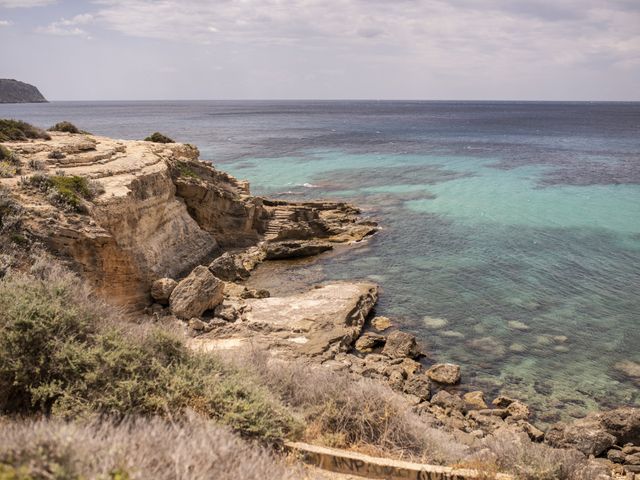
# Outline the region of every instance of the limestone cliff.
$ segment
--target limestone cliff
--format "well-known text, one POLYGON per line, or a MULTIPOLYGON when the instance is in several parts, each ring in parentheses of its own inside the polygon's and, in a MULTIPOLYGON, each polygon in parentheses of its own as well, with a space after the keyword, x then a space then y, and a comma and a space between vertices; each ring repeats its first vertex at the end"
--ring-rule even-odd
POLYGON ((0 103, 44 103, 48 101, 45 98, 35 86, 12 79, 0 79, 0 103))
MULTIPOLYGON (((282 238, 324 238, 334 241, 348 241, 353 239, 343 223, 353 223, 353 212, 343 204, 292 204, 285 202, 270 202, 250 195, 248 184, 217 170, 210 163, 198 160, 199 150, 189 145, 117 140, 93 135, 51 132, 51 140, 4 143, 20 159, 22 181, 17 177, 0 179, 0 185, 8 187, 24 208, 24 225, 29 237, 43 240, 55 253, 65 255, 101 294, 115 303, 132 307, 140 307, 149 304, 149 290, 153 281, 162 277, 180 278, 197 265, 206 263, 223 252, 282 238), (58 182, 75 177, 88 181, 97 193, 89 200, 79 198, 80 208, 70 209, 55 203, 55 188, 44 191, 36 186, 44 183, 32 180, 41 175, 58 182), (343 215, 332 214, 331 205, 343 215)), ((357 225, 359 239, 371 231, 371 225, 357 225)))

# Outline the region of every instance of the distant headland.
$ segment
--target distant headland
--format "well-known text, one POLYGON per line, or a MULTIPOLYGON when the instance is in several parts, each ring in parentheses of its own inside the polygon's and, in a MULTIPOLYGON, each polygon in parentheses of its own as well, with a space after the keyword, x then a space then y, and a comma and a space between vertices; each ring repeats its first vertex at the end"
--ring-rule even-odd
POLYGON ((0 103, 45 103, 48 101, 35 86, 13 79, 0 79, 0 103))

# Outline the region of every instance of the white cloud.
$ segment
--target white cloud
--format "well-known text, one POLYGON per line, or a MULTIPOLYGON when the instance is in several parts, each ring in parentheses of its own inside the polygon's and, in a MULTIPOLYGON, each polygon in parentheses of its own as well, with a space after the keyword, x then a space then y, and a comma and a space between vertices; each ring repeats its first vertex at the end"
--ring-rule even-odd
POLYGON ((4 27, 9 26, 13 23, 12 22, 5 20, 0 20, 0 27, 4 27))
POLYGON ((0 0, 0 7, 9 8, 27 8, 43 6, 52 4, 56 3, 56 0, 0 0))
POLYGON ((63 18, 44 27, 37 27, 36 32, 44 34, 62 36, 88 36, 88 32, 78 26, 81 25, 85 25, 93 22, 94 18, 92 14, 80 14, 68 19, 63 18))
POLYGON ((550 65, 578 64, 605 55, 616 61, 625 61, 640 56, 640 39, 637 26, 640 22, 640 10, 626 0, 611 0, 605 4, 598 0, 530 0, 519 2, 508 0, 399 0, 391 2, 378 0, 230 0, 215 2, 207 0, 100 0, 102 7, 96 16, 110 28, 130 36, 206 44, 225 42, 261 45, 294 45, 300 49, 322 49, 358 53, 369 52, 374 56, 403 55, 435 67, 484 68, 488 62, 509 65, 536 63, 550 65))

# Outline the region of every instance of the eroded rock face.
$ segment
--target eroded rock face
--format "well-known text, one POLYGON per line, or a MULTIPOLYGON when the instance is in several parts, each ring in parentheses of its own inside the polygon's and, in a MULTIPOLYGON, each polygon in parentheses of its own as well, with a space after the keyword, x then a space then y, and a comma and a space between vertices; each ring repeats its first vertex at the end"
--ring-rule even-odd
POLYGON ((218 279, 211 273, 207 267, 202 266, 198 266, 186 278, 179 282, 173 291, 170 297, 170 301, 171 311, 179 318, 186 320, 201 316, 205 311, 213 309, 223 301, 224 297, 224 282, 218 279))
MULTIPOLYGON (((26 210, 23 225, 30 238, 38 238, 47 244, 53 252, 72 260, 76 268, 98 293, 113 303, 140 310, 149 304, 152 282, 161 277, 179 278, 196 266, 209 261, 229 248, 248 247, 242 254, 234 254, 233 262, 224 264, 225 258, 211 265, 212 271, 230 280, 238 280, 267 256, 264 247, 258 248, 268 230, 277 237, 280 233, 279 227, 307 230, 306 240, 316 241, 315 235, 334 243, 362 240, 366 228, 376 231, 374 226, 357 223, 355 210, 345 204, 327 203, 294 204, 289 202, 271 202, 249 195, 248 185, 212 167, 210 163, 198 160, 199 150, 189 145, 118 140, 92 135, 51 132, 51 140, 8 142, 7 146, 22 158, 24 177, 36 174, 78 176, 100 184, 101 190, 92 199, 80 199, 83 214, 71 212, 51 204, 43 191, 19 184, 19 178, 0 179, 0 186, 9 188, 26 210), (282 209, 295 213, 281 225, 273 224, 282 209)), ((289 254, 312 254, 324 248, 303 244, 289 254)))

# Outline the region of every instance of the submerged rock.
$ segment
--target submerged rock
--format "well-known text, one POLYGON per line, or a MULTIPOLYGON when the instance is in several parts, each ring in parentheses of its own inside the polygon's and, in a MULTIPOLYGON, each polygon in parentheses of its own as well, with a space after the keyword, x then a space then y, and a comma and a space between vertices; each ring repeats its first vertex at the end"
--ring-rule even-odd
POLYGON ((178 317, 186 320, 195 317, 199 317, 206 311, 212 309, 221 303, 224 297, 224 283, 213 275, 206 266, 198 266, 191 272, 189 276, 179 282, 173 291, 170 297, 170 301, 171 311, 178 317))

